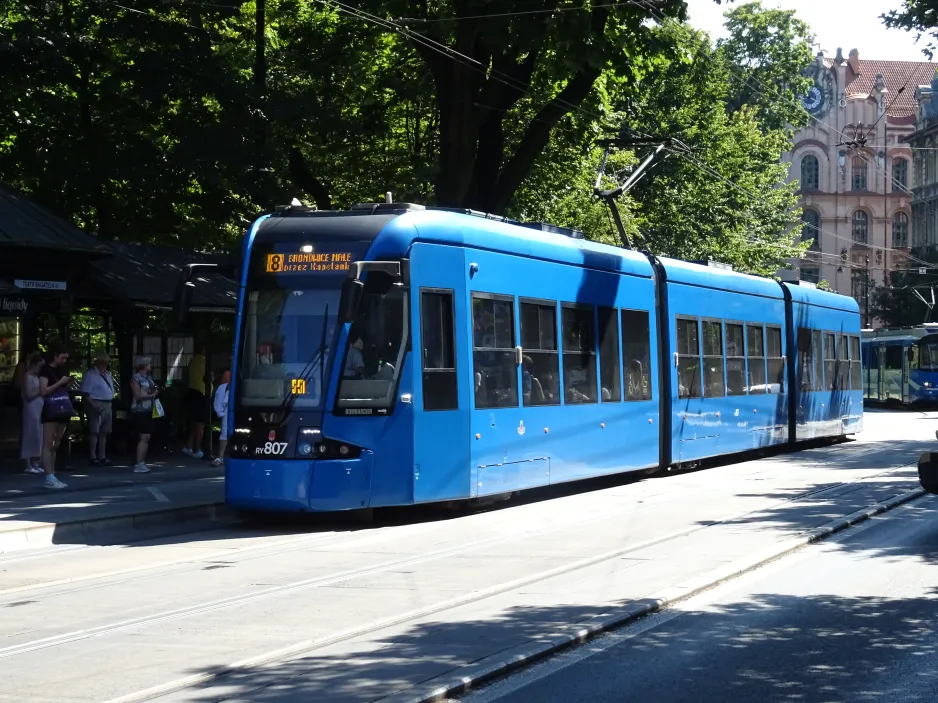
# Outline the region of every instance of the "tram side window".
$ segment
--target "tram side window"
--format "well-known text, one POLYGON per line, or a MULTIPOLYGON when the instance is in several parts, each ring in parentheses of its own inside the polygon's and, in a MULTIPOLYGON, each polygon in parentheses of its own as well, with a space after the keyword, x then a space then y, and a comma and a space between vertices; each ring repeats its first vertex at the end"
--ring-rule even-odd
POLYGON ((561 310, 563 342, 563 378, 566 403, 576 404, 597 402, 597 388, 593 307, 565 305, 561 310))
POLYGON ((746 395, 746 371, 745 360, 744 329, 742 324, 726 323, 726 369, 727 391, 728 395, 746 395))
POLYGON ((799 389, 801 393, 812 391, 813 387, 812 373, 814 364, 813 359, 811 330, 807 328, 799 327, 797 335, 798 357, 799 389))
POLYGON ((421 317, 423 408, 428 411, 437 410, 449 410, 458 408, 457 381, 455 362, 453 293, 449 291, 421 291, 421 317))
POLYGON ((819 392, 825 390, 823 370, 824 356, 822 346, 822 332, 818 330, 813 330, 814 378, 814 390, 819 392))
POLYGON ((826 390, 834 390, 836 383, 835 366, 836 368, 835 341, 835 335, 831 333, 824 333, 824 364, 825 378, 827 386, 826 390))
POLYGON ((839 334, 837 339, 838 345, 837 388, 840 390, 849 390, 850 386, 849 363, 847 340, 847 335, 839 334))
POLYGON ((618 401, 622 400, 620 377, 619 342, 619 323, 617 311, 613 309, 600 307, 598 311, 600 379, 601 387, 601 398, 603 402, 618 401))
POLYGON ((556 405, 560 404, 559 353, 557 343, 556 320, 556 303, 547 303, 521 302, 520 307, 521 329, 521 339, 524 352, 522 368, 522 382, 523 404, 528 405, 556 405))
POLYGON ((622 357, 625 370, 624 376, 627 401, 651 400, 652 396, 650 372, 650 340, 649 313, 645 311, 623 309, 620 316, 621 320, 623 347, 622 357))
POLYGON ((860 337, 853 335, 849 336, 850 344, 850 364, 851 386, 853 390, 861 390, 862 382, 862 371, 860 351, 860 337))
POLYGON ((723 397, 725 393, 722 323, 718 321, 705 321, 703 323, 703 356, 704 378, 704 397, 723 397))
POLYGON ((768 370, 768 393, 785 393, 785 365, 784 361, 781 329, 777 327, 766 326, 766 350, 768 370))
POLYGON ((749 383, 749 391, 753 394, 763 394, 767 393, 766 382, 764 331, 763 325, 746 324, 749 383))
POLYGON ((680 318, 676 320, 677 334, 678 374, 679 398, 701 398, 700 375, 701 374, 698 323, 696 319, 684 319, 680 318))
POLYGON ((901 345, 890 345, 885 347, 884 369, 889 370, 900 371, 903 365, 902 361, 904 349, 901 345))
POLYGON ((518 377, 516 361, 513 299, 484 294, 474 293, 472 299, 474 384, 476 408, 518 407, 518 377))

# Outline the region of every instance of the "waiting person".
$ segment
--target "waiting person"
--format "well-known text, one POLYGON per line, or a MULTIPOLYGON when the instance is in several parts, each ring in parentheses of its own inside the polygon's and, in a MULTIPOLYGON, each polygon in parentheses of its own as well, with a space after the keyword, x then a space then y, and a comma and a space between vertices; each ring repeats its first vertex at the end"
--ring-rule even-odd
POLYGON ((43 399, 40 393, 39 373, 45 363, 41 354, 34 352, 25 359, 24 370, 19 384, 22 403, 21 457, 24 462, 25 473, 38 474, 44 473, 40 465, 43 440, 43 426, 42 417, 43 399))
POLYGON ((39 371, 40 394, 43 399, 42 417, 43 429, 43 442, 41 456, 41 461, 45 476, 44 487, 56 489, 66 488, 68 486, 55 477, 55 469, 57 454, 65 435, 67 425, 74 411, 68 391, 74 387, 75 379, 65 371, 69 355, 65 347, 57 346, 51 349, 46 358, 47 362, 39 371))
POLYGON ((189 435, 183 453, 196 459, 200 459, 204 456, 201 449, 205 425, 208 419, 208 409, 206 403, 206 386, 205 382, 207 345, 202 341, 199 345, 188 366, 188 385, 186 397, 186 407, 190 425, 189 435))
POLYGON ((81 387, 85 412, 89 428, 89 442, 90 462, 92 466, 108 466, 112 463, 106 458, 106 448, 108 437, 112 433, 113 417, 112 405, 115 395, 114 379, 108 370, 109 358, 107 352, 101 351, 96 355, 93 366, 84 374, 81 387))
POLYGON ((139 435, 136 451, 134 473, 146 473, 151 471, 145 462, 149 443, 154 427, 154 404, 160 391, 150 375, 152 361, 150 357, 140 356, 135 359, 135 372, 131 380, 132 401, 130 417, 131 425, 139 435))
MULTIPOLYGON (((15 398, 18 413, 22 422, 24 418, 24 402, 22 394, 23 388, 23 383, 26 375, 28 360, 35 354, 40 353, 36 350, 31 350, 21 356, 14 369, 14 373, 11 381, 12 386, 16 393, 15 398)), ((22 454, 22 433, 20 439, 20 450, 22 454)))
POLYGON ((221 426, 219 441, 219 448, 218 453, 212 463, 215 466, 221 466, 224 462, 224 458, 227 446, 228 434, 228 419, 227 421, 229 397, 230 372, 226 371, 223 375, 214 397, 214 409, 220 420, 221 426))

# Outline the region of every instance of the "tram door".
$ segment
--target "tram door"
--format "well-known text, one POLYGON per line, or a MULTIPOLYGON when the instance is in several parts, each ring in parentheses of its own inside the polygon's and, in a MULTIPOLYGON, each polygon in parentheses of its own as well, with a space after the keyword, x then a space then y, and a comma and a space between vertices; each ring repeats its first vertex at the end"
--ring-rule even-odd
POLYGON ((411 318, 415 373, 414 428, 414 502, 422 502, 470 498, 469 438, 468 429, 469 386, 468 382, 471 359, 466 352, 469 323, 462 273, 465 265, 463 249, 456 247, 444 247, 418 243, 411 250, 411 318))
POLYGON ((904 347, 902 357, 903 368, 902 373, 902 401, 905 405, 910 402, 910 373, 912 360, 914 357, 914 351, 913 347, 904 347))
POLYGON ((882 381, 882 387, 881 400, 901 400, 907 393, 906 387, 908 382, 907 373, 907 364, 904 360, 903 347, 899 344, 889 344, 884 347, 881 377, 882 381))

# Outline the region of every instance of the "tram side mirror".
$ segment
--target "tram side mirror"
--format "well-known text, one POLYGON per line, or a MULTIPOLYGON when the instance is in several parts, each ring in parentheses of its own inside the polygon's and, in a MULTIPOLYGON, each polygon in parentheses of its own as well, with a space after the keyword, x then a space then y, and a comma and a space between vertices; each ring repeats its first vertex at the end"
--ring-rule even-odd
POLYGON ((906 353, 908 361, 911 363, 914 359, 914 349, 910 347, 911 348, 908 348, 906 353))
POLYGON ((360 303, 364 285, 362 281, 352 278, 346 278, 342 285, 342 289, 338 312, 339 322, 343 324, 351 322, 355 317, 360 303))

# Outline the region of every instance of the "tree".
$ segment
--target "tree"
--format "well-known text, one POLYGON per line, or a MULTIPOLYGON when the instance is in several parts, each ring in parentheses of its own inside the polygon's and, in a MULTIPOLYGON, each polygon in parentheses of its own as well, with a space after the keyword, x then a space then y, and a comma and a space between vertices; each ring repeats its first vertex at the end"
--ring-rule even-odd
POLYGON ((812 60, 811 47, 813 37, 807 24, 798 18, 793 10, 769 9, 757 1, 736 7, 725 13, 728 37, 718 42, 718 49, 732 68, 730 75, 730 92, 727 99, 730 112, 737 112, 747 106, 755 106, 760 123, 768 130, 797 129, 807 124, 809 118, 799 99, 811 85, 811 80, 801 74, 812 60))
POLYGON ((936 46, 936 36, 938 36, 938 0, 904 0, 902 7, 897 10, 891 11, 881 16, 887 27, 902 29, 916 33, 916 43, 924 37, 928 40, 922 50, 929 60, 933 59, 936 46))
MULTIPOLYGON (((684 17, 685 5, 677 0, 654 0, 618 4, 586 2, 560 8, 555 0, 513 0, 496 5, 470 0, 453 0, 427 6, 407 23, 419 32, 412 43, 433 78, 439 121, 439 159, 434 191, 438 205, 471 207, 490 212, 504 212, 550 141, 552 131, 564 117, 590 105, 596 83, 605 70, 614 72, 620 81, 636 84, 658 59, 670 52, 647 21, 659 17, 684 17)), ((399 0, 382 3, 378 14, 401 17, 414 12, 415 4, 399 0)))
MULTIPOLYGON (((930 302, 938 289, 938 276, 933 269, 928 269, 930 273, 922 274, 916 269, 890 271, 884 284, 873 287, 870 294, 871 315, 881 320, 884 326, 909 326, 936 321, 934 310, 930 310, 919 296, 930 302)), ((920 259, 930 265, 938 264, 938 249, 930 248, 915 254, 920 259)))

